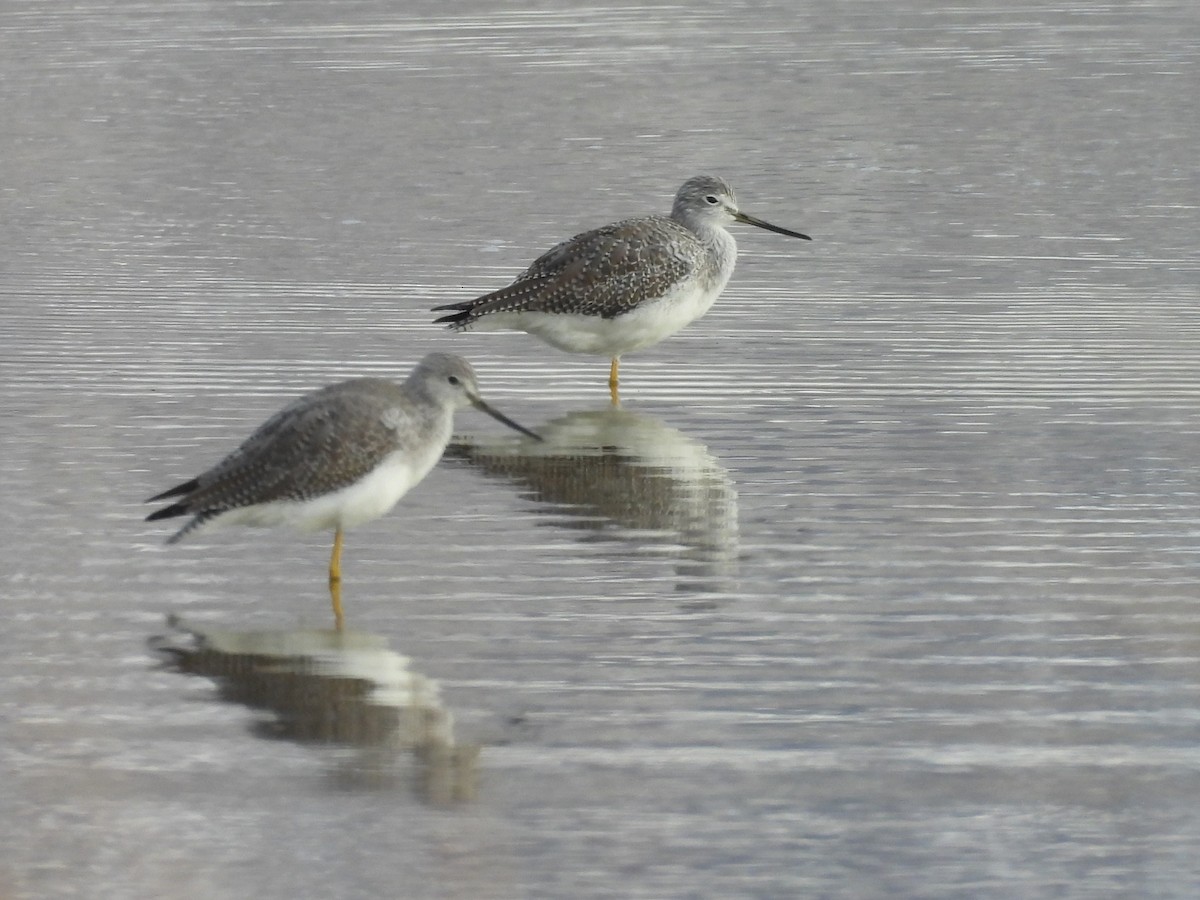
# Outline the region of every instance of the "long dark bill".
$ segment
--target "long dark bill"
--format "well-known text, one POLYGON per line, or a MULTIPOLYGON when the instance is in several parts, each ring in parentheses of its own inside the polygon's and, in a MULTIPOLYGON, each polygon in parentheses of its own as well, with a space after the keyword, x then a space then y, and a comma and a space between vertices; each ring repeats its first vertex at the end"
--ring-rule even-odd
POLYGON ((759 228, 783 235, 806 240, 813 240, 808 235, 780 227, 739 211, 733 215, 737 221, 755 226, 759 228))
POLYGON ((513 420, 504 415, 489 405, 483 399, 476 397, 471 397, 471 404, 477 409, 484 412, 503 424, 536 440, 540 441, 544 440, 539 435, 522 426, 513 420))

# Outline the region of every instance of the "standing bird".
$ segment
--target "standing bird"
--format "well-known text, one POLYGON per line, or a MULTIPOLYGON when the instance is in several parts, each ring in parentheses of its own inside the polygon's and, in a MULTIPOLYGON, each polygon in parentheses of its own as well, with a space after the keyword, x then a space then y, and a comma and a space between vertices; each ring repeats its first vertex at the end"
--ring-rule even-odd
POLYGON ((613 404, 618 403, 619 359, 624 353, 653 345, 705 314, 723 290, 735 267, 737 244, 725 227, 732 222, 741 222, 791 237, 810 240, 809 236, 768 223, 738 210, 732 188, 719 177, 700 175, 688 179, 677 192, 670 217, 654 215, 628 219, 576 235, 539 257, 511 285, 473 300, 436 307, 434 311, 455 311, 435 320, 457 330, 519 330, 535 335, 560 350, 611 357, 609 385, 613 404))
POLYGON ((205 472, 146 501, 179 500, 147 516, 147 522, 185 515, 193 517, 167 541, 172 544, 208 524, 289 525, 305 530, 335 529, 329 572, 329 583, 336 627, 342 629, 343 615, 340 595, 343 530, 382 517, 437 464, 451 436, 454 411, 469 404, 514 429, 540 441, 540 437, 493 409, 481 398, 474 369, 461 357, 444 353, 427 354, 401 386, 380 378, 359 378, 330 385, 297 399, 265 422, 240 447, 205 472))

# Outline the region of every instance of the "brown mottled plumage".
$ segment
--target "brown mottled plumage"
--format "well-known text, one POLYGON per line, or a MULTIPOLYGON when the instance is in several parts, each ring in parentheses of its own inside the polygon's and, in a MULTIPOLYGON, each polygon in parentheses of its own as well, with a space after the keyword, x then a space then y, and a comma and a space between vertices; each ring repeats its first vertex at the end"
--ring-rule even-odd
POLYGON ((487 405, 479 395, 475 373, 464 358, 436 352, 425 357, 401 386, 377 378, 360 378, 331 385, 304 396, 271 417, 232 453, 204 473, 153 497, 148 502, 180 498, 146 517, 149 522, 184 515, 193 517, 168 542, 176 542, 198 528, 214 521, 255 525, 287 524, 310 530, 332 528, 336 533, 330 565, 330 588, 337 625, 341 628, 340 559, 344 529, 382 516, 436 464, 451 436, 454 411, 468 403, 520 432, 538 437, 487 405))
POLYGON ((511 285, 475 299, 437 307, 435 311, 452 311, 434 321, 460 331, 474 328, 523 330, 567 352, 599 354, 611 357, 610 389, 616 402, 618 361, 622 354, 655 344, 705 314, 723 290, 736 264, 737 245, 724 226, 738 221, 793 237, 810 239, 805 235, 775 226, 738 211, 732 188, 720 178, 702 175, 689 179, 677 192, 670 217, 655 215, 628 219, 576 235, 539 257, 511 285))
POLYGON ((583 233, 557 245, 539 258, 509 286, 474 300, 437 308, 461 311, 435 320, 466 329, 482 316, 503 312, 526 311, 575 314, 613 318, 665 294, 672 286, 703 271, 708 257, 704 246, 692 231, 672 220, 658 215, 628 219, 583 233))
POLYGON ((300 398, 271 417, 232 453, 201 475, 152 498, 150 502, 181 496, 183 500, 149 515, 150 521, 191 513, 195 518, 168 540, 173 543, 220 513, 276 502, 299 503, 340 490, 356 482, 375 469, 391 453, 407 454, 435 436, 445 417, 441 407, 410 404, 402 387, 384 379, 362 378, 333 384, 300 398))

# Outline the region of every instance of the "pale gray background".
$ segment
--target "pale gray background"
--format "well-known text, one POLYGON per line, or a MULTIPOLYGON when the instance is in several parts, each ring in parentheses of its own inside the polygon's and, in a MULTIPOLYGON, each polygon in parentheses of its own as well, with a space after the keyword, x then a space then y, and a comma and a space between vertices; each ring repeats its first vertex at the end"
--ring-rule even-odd
MULTIPOLYGON (((491 2, 8 2, 0 6, 0 492, 0 561, 6 625, 0 631, 0 894, 4 898, 748 897, 863 898, 1192 898, 1200 894, 1200 611, 1197 173, 1200 4, 1180 2, 712 2, 636 7, 544 2, 499 13, 491 2), (515 475, 448 460, 389 517, 350 533, 345 560, 348 618, 437 682, 461 740, 482 743, 474 799, 440 806, 398 780, 356 783, 354 749, 262 739, 258 712, 220 699, 211 681, 159 669, 146 644, 172 614, 231 632, 327 627, 327 537, 232 530, 167 549, 140 501, 215 460, 290 396, 349 374, 399 374, 434 347, 467 354, 494 404, 530 426, 606 405, 606 361, 560 354, 523 335, 445 335, 426 310, 500 286, 558 238, 625 215, 667 210, 677 184, 699 170, 726 175, 747 212, 814 235, 811 245, 739 227, 743 257, 727 292, 705 320, 624 364, 628 446, 679 494, 656 521, 630 488, 591 510, 515 475)), ((467 412, 463 436, 491 441, 500 427, 467 412)))

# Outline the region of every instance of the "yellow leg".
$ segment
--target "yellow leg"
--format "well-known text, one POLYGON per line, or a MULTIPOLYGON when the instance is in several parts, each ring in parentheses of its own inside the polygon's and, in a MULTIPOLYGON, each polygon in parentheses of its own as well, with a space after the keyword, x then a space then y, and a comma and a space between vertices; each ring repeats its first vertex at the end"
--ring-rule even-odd
POLYGON ((344 625, 344 618, 341 600, 341 556, 343 545, 343 531, 340 527, 336 529, 329 571, 329 585, 336 630, 341 631, 344 625))
POLYGON ((611 401, 613 405, 618 405, 620 401, 619 396, 619 357, 613 357, 611 360, 609 383, 611 401))

